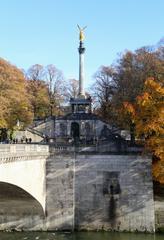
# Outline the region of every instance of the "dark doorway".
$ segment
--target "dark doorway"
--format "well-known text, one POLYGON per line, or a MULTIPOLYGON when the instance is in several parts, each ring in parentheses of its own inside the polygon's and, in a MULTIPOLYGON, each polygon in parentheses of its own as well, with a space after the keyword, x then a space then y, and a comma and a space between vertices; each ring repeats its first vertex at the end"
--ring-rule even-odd
POLYGON ((79 128, 79 124, 76 122, 72 122, 71 125, 71 135, 73 138, 75 142, 79 141, 80 133, 79 128))

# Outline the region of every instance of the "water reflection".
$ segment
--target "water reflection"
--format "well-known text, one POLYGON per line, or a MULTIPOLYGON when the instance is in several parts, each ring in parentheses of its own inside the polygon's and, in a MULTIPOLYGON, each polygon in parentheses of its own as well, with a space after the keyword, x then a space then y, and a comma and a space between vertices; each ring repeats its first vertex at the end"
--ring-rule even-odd
POLYGON ((137 234, 129 233, 121 233, 93 232, 83 232, 73 233, 73 234, 68 232, 66 233, 54 233, 50 232, 48 233, 44 232, 42 233, 38 232, 22 233, 18 233, 13 232, 9 233, 0 233, 0 240, 144 240, 163 240, 164 238, 164 234, 145 234, 135 233, 137 234))

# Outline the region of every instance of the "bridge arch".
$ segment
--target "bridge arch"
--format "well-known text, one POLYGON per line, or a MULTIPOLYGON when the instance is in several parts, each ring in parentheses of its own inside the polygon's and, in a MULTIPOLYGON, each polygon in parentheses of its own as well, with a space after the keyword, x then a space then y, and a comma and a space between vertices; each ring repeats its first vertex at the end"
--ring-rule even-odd
POLYGON ((0 215, 1 217, 6 215, 8 216, 12 215, 16 213, 19 215, 17 216, 23 216, 24 213, 29 214, 44 216, 44 210, 40 202, 25 190, 13 184, 4 182, 0 182, 0 215), (32 212, 31 210, 32 208, 32 212))
POLYGON ((25 157, 23 160, 18 158, 14 161, 9 161, 4 163, 0 162, 0 182, 4 182, 7 183, 12 184, 22 189, 28 193, 40 203, 45 213, 46 192, 46 158, 45 156, 41 156, 37 155, 39 156, 25 157))

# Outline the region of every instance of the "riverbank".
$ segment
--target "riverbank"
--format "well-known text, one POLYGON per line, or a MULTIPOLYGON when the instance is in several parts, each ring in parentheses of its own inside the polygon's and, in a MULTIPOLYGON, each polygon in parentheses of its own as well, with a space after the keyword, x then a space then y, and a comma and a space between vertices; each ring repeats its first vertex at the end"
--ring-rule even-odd
POLYGON ((133 233, 129 233, 103 232, 77 232, 73 233, 69 232, 58 233, 54 232, 32 232, 26 233, 28 232, 19 233, 15 232, 9 233, 0 232, 0 239, 3 240, 110 240, 108 239, 115 240, 143 240, 141 239, 148 240, 163 240, 164 238, 164 234, 149 234, 133 233))

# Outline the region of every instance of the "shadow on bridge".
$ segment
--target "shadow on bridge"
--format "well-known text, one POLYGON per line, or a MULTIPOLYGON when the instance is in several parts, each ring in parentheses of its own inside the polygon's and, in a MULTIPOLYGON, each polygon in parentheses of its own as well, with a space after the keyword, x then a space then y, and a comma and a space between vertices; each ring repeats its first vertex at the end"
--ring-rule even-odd
POLYGON ((44 212, 42 207, 40 203, 31 195, 21 188, 15 185, 3 182, 0 182, 0 230, 2 229, 3 231, 3 225, 5 225, 5 228, 14 229, 19 228, 23 229, 27 222, 31 225, 33 221, 37 221, 37 219, 40 221, 44 219, 44 212), (29 219, 33 219, 31 220, 29 222, 29 219))

